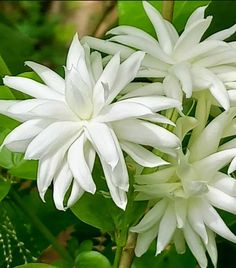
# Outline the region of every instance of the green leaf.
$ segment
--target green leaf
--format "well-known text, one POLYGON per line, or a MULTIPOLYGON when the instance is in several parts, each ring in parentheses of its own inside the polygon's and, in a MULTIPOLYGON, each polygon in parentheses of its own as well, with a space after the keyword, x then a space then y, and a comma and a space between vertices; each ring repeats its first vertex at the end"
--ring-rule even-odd
POLYGON ((115 225, 113 219, 112 220, 111 209, 112 205, 114 206, 111 199, 105 198, 100 194, 96 194, 94 195, 86 193, 81 197, 81 198, 71 209, 74 214, 81 220, 84 222, 97 228, 106 231, 112 231, 115 229, 115 225))
POLYGON ((80 253, 76 259, 76 268, 111 268, 111 264, 110 263, 106 257, 100 253, 96 251, 86 251, 88 252, 84 252, 80 253))
POLYGON ((16 29, 12 27, 10 27, 2 23, 0 23, 0 34, 1 38, 0 47, 0 54, 5 61, 6 64, 12 73, 14 74, 22 72, 25 68, 24 65, 24 61, 29 58, 32 54, 33 48, 33 44, 32 39, 22 34, 16 29))
POLYGON ((8 171, 10 174, 19 178, 26 179, 35 180, 37 177, 38 161, 32 160, 26 160, 22 159, 22 161, 16 166, 12 168, 8 171))
POLYGON ((2 180, 0 180, 0 201, 2 201, 8 193, 10 189, 11 185, 12 184, 8 181, 2 180))
POLYGON ((3 77, 6 75, 10 75, 11 74, 6 64, 1 55, 0 56, 0 76, 3 77))
POLYGON ((49 264, 37 263, 30 263, 22 265, 18 266, 13 267, 15 268, 57 268, 56 266, 48 265, 49 264))
POLYGON ((1 84, 0 89, 0 99, 7 100, 14 100, 15 98, 13 94, 9 88, 6 86, 2 86, 1 84))
MULTIPOLYGON (((119 25, 129 25, 137 27, 151 34, 151 35, 155 36, 155 32, 153 27, 149 19, 144 10, 142 5, 142 1, 118 1, 119 21, 119 25)), ((179 32, 182 31, 187 20, 190 15, 197 7, 206 5, 211 1, 175 1, 174 9, 173 22, 174 25, 179 32)), ((149 1, 153 6, 161 12, 162 8, 162 1, 149 1)))

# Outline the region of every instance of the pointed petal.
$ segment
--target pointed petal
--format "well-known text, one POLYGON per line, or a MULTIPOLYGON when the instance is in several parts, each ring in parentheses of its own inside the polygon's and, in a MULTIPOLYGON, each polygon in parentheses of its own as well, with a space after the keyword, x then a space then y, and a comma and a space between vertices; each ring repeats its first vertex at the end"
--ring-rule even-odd
POLYGON ((210 16, 205 19, 198 20, 194 23, 190 25, 184 31, 181 35, 176 44, 174 48, 174 54, 178 59, 181 58, 181 55, 184 55, 186 50, 187 51, 199 43, 203 35, 208 28, 211 22, 212 18, 210 16))
POLYGON ((195 10, 194 11, 190 16, 188 19, 188 20, 185 26, 185 30, 187 28, 191 25, 195 23, 200 20, 204 19, 204 15, 205 11, 208 6, 208 5, 199 7, 195 10))
POLYGON ((26 122, 17 127, 12 131, 8 134, 3 143, 2 146, 7 146, 7 148, 15 152, 25 152, 26 149, 29 144, 33 138, 37 135, 51 123, 51 121, 47 120, 35 119, 26 122))
POLYGON ((177 64, 173 66, 172 71, 174 75, 178 78, 181 84, 182 89, 185 93, 187 98, 190 98, 192 95, 192 82, 190 70, 190 65, 182 62, 182 63, 177 64))
POLYGON ((157 112, 171 108, 176 108, 180 110, 182 109, 181 104, 179 101, 171 98, 168 98, 164 96, 157 96, 156 95, 152 96, 136 97, 129 99, 127 99, 122 101, 123 103, 127 102, 128 103, 132 102, 141 104, 147 107, 153 111, 153 112, 157 112))
POLYGON ((176 229, 174 234, 173 239, 176 250, 178 254, 184 254, 186 251, 185 241, 183 233, 181 229, 176 229))
POLYGON ((174 204, 176 219, 177 223, 177 227, 179 228, 183 228, 186 220, 187 210, 187 206, 188 204, 185 199, 181 198, 176 198, 174 204))
POLYGON ((104 107, 96 118, 95 120, 99 122, 107 122, 121 120, 134 117, 138 117, 148 115, 153 115, 153 113, 150 109, 143 105, 138 103, 120 101, 104 107))
POLYGON ((170 74, 166 76, 163 81, 163 89, 167 97, 172 98, 178 100, 181 104, 183 99, 183 94, 182 89, 179 81, 174 75, 170 74))
POLYGON ((51 124, 32 140, 27 149, 25 155, 25 159, 38 159, 46 155, 50 152, 53 153, 53 152, 58 150, 59 149, 63 146, 68 148, 73 141, 78 137, 80 133, 81 127, 79 123, 67 122, 57 122, 52 124, 51 124))
POLYGON ((207 259, 205 254, 205 250, 203 245, 199 237, 193 230, 188 222, 186 222, 185 227, 183 230, 185 238, 186 241, 191 251, 195 257, 201 267, 202 268, 206 268, 207 266, 207 259))
POLYGON ((155 238, 157 235, 158 229, 158 225, 154 225, 154 226, 145 232, 138 235, 137 241, 135 249, 135 255, 138 257, 142 256, 148 249, 151 244, 151 243, 155 238))
POLYGON ((145 215, 142 219, 137 225, 130 228, 130 230, 131 232, 142 233, 147 231, 158 223, 163 216, 164 214, 168 203, 166 199, 162 199, 162 200, 156 203, 145 215))
POLYGON ((86 43, 92 48, 105 53, 108 54, 114 55, 115 54, 118 52, 120 52, 121 58, 128 58, 131 54, 135 52, 136 51, 132 49, 119 44, 114 43, 107 40, 103 40, 96 38, 88 36, 85 36, 81 41, 82 43, 86 43))
POLYGON ((107 104, 111 103, 114 99, 120 92, 123 88, 135 78, 140 67, 142 61, 144 57, 145 53, 141 51, 140 51, 133 53, 128 59, 121 63, 116 78, 114 82, 114 86, 108 97, 107 102, 107 104))
POLYGON ((72 180, 73 179, 72 174, 67 163, 65 162, 62 166, 60 170, 55 177, 53 183, 53 198, 56 208, 60 210, 65 210, 64 204, 64 200, 66 193, 68 190, 71 184, 72 180))
POLYGON ((234 25, 227 29, 225 29, 221 31, 215 33, 207 38, 206 40, 224 40, 228 38, 233 35, 236 31, 236 24, 234 24, 234 25))
POLYGON ((84 193, 84 190, 82 188, 74 178, 73 183, 71 193, 67 203, 67 207, 70 207, 74 205, 84 193))
POLYGON ((121 148, 134 160, 139 164, 145 167, 153 167, 165 165, 170 164, 148 150, 141 146, 137 144, 125 141, 122 141, 121 144, 121 148))
POLYGON ((65 82, 63 78, 53 71, 49 69, 49 68, 37 63, 30 61, 26 61, 25 64, 35 71, 37 73, 47 86, 58 92, 62 94, 64 94, 65 90, 65 82))
POLYGON ((205 245, 208 243, 208 237, 205 225, 201 215, 201 207, 198 206, 197 204, 198 204, 195 199, 194 199, 190 201, 188 209, 188 219, 190 224, 193 229, 202 239, 205 245))
POLYGON ((103 71, 103 67, 101 54, 99 52, 95 51, 93 52, 92 52, 90 57, 91 61, 91 65, 92 71, 95 81, 97 81, 102 73, 103 71))
POLYGON ((46 99, 59 100, 63 101, 64 99, 63 95, 50 88, 47 86, 28 78, 20 77, 15 77, 5 76, 3 79, 4 84, 14 89, 22 92, 36 98, 46 99))
POLYGON ((71 145, 68 151, 68 161, 69 167, 73 175, 74 179, 78 181, 79 185, 86 191, 90 193, 94 194, 96 190, 96 186, 93 180, 92 175, 85 158, 84 153, 84 148, 85 138, 84 134, 81 134, 79 138, 71 145))
POLYGON ((230 177, 230 176, 220 172, 218 172, 211 183, 212 186, 217 189, 222 191, 228 195, 236 197, 236 180, 232 177, 230 177))
POLYGON ((208 227, 207 229, 208 238, 208 242, 205 246, 209 255, 214 266, 215 267, 217 267, 217 260, 218 256, 216 243, 215 239, 215 235, 214 232, 212 232, 208 227))
POLYGON ((208 191, 206 194, 206 196, 208 200, 213 206, 229 212, 236 214, 236 198, 229 195, 218 189, 211 186, 208 186, 208 191))
POLYGON ((85 119, 89 119, 93 111, 93 108, 91 98, 91 88, 84 82, 82 78, 80 78, 80 73, 73 68, 71 70, 67 71, 66 76, 66 89, 65 93, 67 102, 70 107, 80 118, 85 119))
POLYGON ((164 249, 170 242, 175 231, 177 226, 177 224, 174 210, 173 205, 174 204, 170 203, 167 208, 160 222, 157 241, 156 255, 162 252, 164 249))
POLYGON ((217 212, 209 203, 205 201, 206 202, 202 202, 201 211, 205 224, 213 231, 226 239, 235 243, 236 241, 236 237, 229 229, 221 218, 217 212))
POLYGON ((157 37, 161 47, 167 54, 170 54, 171 53, 173 48, 172 45, 170 36, 164 20, 158 10, 153 7, 152 5, 145 1, 143 1, 143 6, 156 32, 157 37))
POLYGON ((179 147, 179 140, 175 135, 163 128, 154 124, 137 119, 130 119, 128 120, 118 121, 112 123, 114 131, 120 139, 132 142, 139 144, 147 145, 151 146, 155 148, 175 148, 179 147))
POLYGON ((100 123, 90 122, 86 127, 86 135, 87 137, 93 145, 99 156, 102 159, 109 165, 110 165, 113 170, 117 164, 119 160, 119 156, 117 150, 117 148, 110 129, 106 124, 100 123), (106 144, 106 146, 103 145, 106 144))

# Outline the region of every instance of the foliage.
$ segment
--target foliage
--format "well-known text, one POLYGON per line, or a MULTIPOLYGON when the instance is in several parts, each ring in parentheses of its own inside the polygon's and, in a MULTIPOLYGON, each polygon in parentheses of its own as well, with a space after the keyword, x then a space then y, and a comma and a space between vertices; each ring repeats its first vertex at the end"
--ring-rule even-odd
MULTIPOLYGON (((41 202, 36 189, 37 161, 25 161, 21 153, 13 153, 4 147, 0 152, 0 249, 0 268, 10 267, 21 268, 71 268, 72 263, 50 246, 52 241, 47 240, 37 222, 41 222, 62 248, 67 250, 68 254, 73 260, 73 266, 80 268, 110 268, 114 255, 115 239, 126 239, 127 233, 121 233, 124 227, 123 222, 126 218, 126 227, 137 223, 146 208, 146 202, 136 202, 131 204, 133 211, 128 214, 115 206, 108 193, 100 167, 100 163, 96 163, 94 175, 99 190, 95 195, 85 194, 71 209, 64 212, 57 211, 52 204, 51 192, 46 196, 47 204, 41 202), (22 203, 15 197, 14 192, 20 193, 22 203), (22 209, 25 205, 33 214, 27 214, 27 210, 22 209), (31 217, 37 218, 36 222, 31 217), (111 235, 110 239, 107 234, 111 235)), ((6 1, 1 1, 14 13, 9 18, 7 8, 0 11, 0 78, 10 73, 32 78, 39 79, 33 72, 29 72, 24 65, 25 60, 33 60, 43 62, 53 67, 62 74, 62 68, 58 67, 64 64, 65 47, 64 42, 69 42, 71 30, 63 26, 60 13, 56 16, 50 16, 46 14, 46 8, 42 1, 19 1, 14 8, 6 1), (60 36, 65 34, 69 38, 65 40, 60 36)), ((236 1, 176 1, 173 23, 181 33, 187 18, 195 8, 202 5, 209 4, 206 13, 214 16, 213 23, 207 34, 231 26, 235 21, 236 1)), ((195 268, 196 262, 189 251, 183 256, 177 255, 171 245, 159 256, 155 257, 153 245, 148 252, 140 258, 135 258, 132 268, 152 267, 157 268, 178 268, 182 267, 195 268)), ((136 26, 154 35, 153 29, 143 10, 141 1, 118 1, 119 24, 136 26)), ((228 242, 219 240, 219 268, 223 267, 229 257, 231 261, 231 267, 236 267, 236 261, 233 257, 235 246, 228 242)), ((0 114, 0 145, 7 134, 20 124, 16 121, 0 114)), ((29 97, 0 84, 0 99, 12 100, 17 99, 25 99, 29 97)), ((224 218, 234 232, 236 232, 235 218, 223 213, 224 218)), ((162 1, 149 1, 161 11, 162 1)), ((193 108, 194 104, 190 103, 188 110, 193 108)), ((234 35, 231 39, 236 40, 234 35)))

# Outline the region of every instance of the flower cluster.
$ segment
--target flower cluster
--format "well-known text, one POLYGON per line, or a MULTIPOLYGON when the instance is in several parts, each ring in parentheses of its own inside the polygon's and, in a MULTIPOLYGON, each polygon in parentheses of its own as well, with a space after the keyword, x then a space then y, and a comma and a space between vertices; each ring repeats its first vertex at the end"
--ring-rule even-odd
POLYGON ((155 172, 148 174, 136 174, 135 181, 136 200, 149 200, 149 210, 139 223, 130 230, 139 234, 135 251, 137 256, 141 256, 146 251, 153 240, 157 237, 157 255, 169 244, 173 242, 178 253, 184 253, 186 242, 202 268, 207 266, 206 250, 215 266, 217 262, 217 252, 215 238, 215 233, 231 241, 236 242, 236 237, 227 227, 215 208, 220 209, 236 214, 236 181, 230 174, 236 170, 236 51, 235 42, 225 42, 236 30, 236 25, 203 39, 204 34, 210 25, 212 16, 204 17, 205 6, 196 9, 189 18, 181 35, 176 30, 152 5, 144 1, 143 6, 155 30, 157 39, 137 28, 129 26, 120 26, 108 31, 113 37, 107 40, 101 40, 91 37, 84 37, 81 44, 76 34, 69 49, 65 70, 65 78, 61 77, 46 67, 34 62, 25 62, 41 79, 43 83, 22 77, 4 77, 4 84, 14 90, 20 91, 33 97, 26 100, 0 100, 0 112, 21 122, 5 139, 2 145, 15 152, 25 153, 25 159, 34 159, 39 160, 37 180, 38 189, 42 200, 49 186, 53 181, 53 196, 56 207, 62 210, 72 205, 86 192, 93 194, 96 192, 96 183, 92 176, 96 154, 100 161, 111 197, 117 206, 125 210, 127 202, 126 193, 130 187, 124 152, 142 167, 156 168, 155 172), (185 116, 183 109, 186 97, 194 99, 195 106, 191 116, 185 116), (134 82, 133 79, 144 77, 146 82, 134 82), (107 53, 108 57, 103 58, 99 52, 107 53), (224 172, 228 164, 228 173, 224 172), (98 51, 90 51, 90 47, 98 51))

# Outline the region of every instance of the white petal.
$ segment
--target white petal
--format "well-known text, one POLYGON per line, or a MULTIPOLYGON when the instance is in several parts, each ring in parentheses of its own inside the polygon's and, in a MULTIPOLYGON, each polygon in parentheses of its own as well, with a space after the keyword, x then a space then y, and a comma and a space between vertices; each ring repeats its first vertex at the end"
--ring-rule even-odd
POLYGON ((158 223, 163 216, 165 212, 167 205, 167 201, 166 199, 162 199, 162 200, 156 203, 145 215, 142 219, 137 225, 130 228, 130 231, 133 232, 142 233, 147 231, 151 228, 158 223))
POLYGON ((100 158, 104 159, 105 162, 110 165, 113 170, 117 164, 119 160, 119 156, 117 150, 117 148, 110 129, 106 124, 100 123, 90 122, 86 127, 86 133, 87 137, 93 145, 98 154, 100 158), (106 144, 106 146, 103 145, 106 144))
POLYGON ((151 36, 151 35, 144 31, 135 27, 131 26, 122 25, 117 27, 116 27, 110 30, 105 34, 108 35, 106 34, 119 35, 124 35, 135 36, 143 38, 150 42, 154 43, 152 44, 157 44, 157 43, 156 39, 151 36))
POLYGON ((174 65, 172 69, 171 69, 173 73, 180 81, 182 89, 185 93, 187 98, 190 98, 192 95, 192 82, 190 70, 190 65, 186 63, 180 63, 175 65, 174 65))
POLYGON ((174 209, 172 203, 170 203, 167 208, 160 222, 159 230, 158 233, 157 246, 156 251, 156 255, 162 252, 164 249, 168 244, 172 238, 173 235, 176 229, 177 225, 174 209))
POLYGON ((83 80, 80 76, 80 73, 73 68, 71 70, 67 71, 66 76, 66 90, 65 92, 66 96, 66 100, 72 111, 73 110, 80 118, 85 119, 89 119, 93 111, 92 101, 91 98, 92 98, 91 93, 92 95, 91 89, 83 80))
POLYGON ((44 82, 45 84, 54 90, 58 92, 63 94, 65 91, 65 82, 63 78, 53 71, 49 69, 49 68, 37 63, 30 61, 26 61, 25 64, 35 71, 40 77, 44 82))
POLYGON ((52 152, 56 151, 62 147, 63 146, 67 147, 68 148, 73 141, 78 137, 80 133, 81 127, 79 123, 67 122, 57 122, 52 124, 42 131, 39 135, 35 137, 29 145, 26 151, 25 155, 25 159, 38 159, 44 156, 50 152, 52 152))
POLYGON ((165 165, 170 164, 159 157, 143 147, 137 144, 125 141, 122 141, 121 144, 121 148, 134 160, 139 164, 145 167, 153 167, 165 165))
POLYGON ((108 63, 102 73, 99 79, 96 83, 93 90, 93 101, 95 108, 95 113, 99 112, 102 107, 104 104, 111 91, 113 90, 113 86, 117 76, 119 68, 120 68, 120 57, 119 53, 116 53, 108 63))
POLYGON ((116 78, 114 82, 114 86, 111 91, 107 101, 108 104, 112 102, 114 99, 120 92, 123 88, 135 78, 140 67, 142 61, 144 57, 145 53, 141 51, 139 51, 134 53, 123 62, 121 64, 118 71, 116 78))
POLYGON ((186 241, 191 251, 197 260, 201 268, 206 268, 207 266, 207 259, 205 254, 205 250, 201 241, 199 237, 192 229, 190 225, 186 222, 185 227, 183 230, 185 238, 186 241))
POLYGON ((110 105, 103 108, 99 114, 95 119, 96 121, 101 122, 105 122, 121 120, 134 117, 138 117, 148 115, 153 115, 153 113, 150 109, 145 106, 141 104, 132 102, 121 101, 110 105))
POLYGON ((60 170, 55 177, 53 183, 53 198, 56 208, 60 210, 65 210, 64 204, 64 200, 66 193, 70 186, 73 178, 72 175, 72 174, 67 163, 64 163, 61 168, 60 170))
POLYGON ((148 96, 140 97, 136 97, 124 100, 121 102, 128 102, 126 103, 133 102, 138 103, 148 107, 150 109, 154 112, 157 112, 171 108, 176 108, 181 110, 181 103, 177 100, 163 96, 159 96, 153 95, 155 96, 148 96))
POLYGON ((197 201, 193 198, 189 204, 188 211, 188 219, 190 224, 193 229, 202 239, 205 245, 206 244, 208 243, 208 237, 206 229, 201 213, 201 207, 199 207, 197 201))
POLYGON ((191 25, 195 23, 200 20, 204 19, 204 15, 205 11, 208 6, 206 5, 207 6, 203 6, 199 7, 195 10, 194 11, 190 16, 188 19, 188 20, 185 26, 185 29, 189 27, 191 25))
MULTIPOLYGON (((150 95, 164 95, 163 88, 162 84, 158 82, 153 82, 155 83, 147 83, 147 84, 140 87, 138 85, 134 85, 137 83, 130 83, 133 84, 133 89, 131 90, 126 94, 119 99, 121 100, 126 99, 134 97, 138 97, 150 95)), ((123 93, 123 92, 124 91, 120 92, 123 93)))
POLYGON ((179 141, 177 137, 173 134, 165 129, 159 126, 155 125, 151 123, 136 119, 132 119, 128 120, 118 121, 112 123, 114 131, 120 139, 132 142, 139 144, 147 145, 151 146, 155 148, 177 148, 179 145, 179 141))
POLYGON ((205 68, 199 67, 195 67, 191 70, 194 70, 194 72, 197 72, 202 78, 210 83, 209 88, 210 92, 224 109, 227 110, 230 108, 229 97, 229 96, 226 89, 224 85, 219 79, 219 78, 210 71, 205 68))
POLYGON ((3 79, 4 84, 12 88, 22 92, 36 98, 46 99, 59 100, 63 101, 64 99, 63 95, 50 88, 47 86, 28 78, 20 77, 15 77, 5 76, 3 79))
POLYGON ((151 5, 148 2, 144 1, 143 4, 143 6, 149 18, 152 23, 157 35, 160 45, 164 51, 168 54, 170 54, 171 53, 173 48, 172 45, 170 36, 164 20, 158 10, 156 9, 151 5))
POLYGON ((193 163, 193 167, 197 170, 198 174, 202 174, 205 178, 209 177, 209 179, 217 173, 217 171, 224 167, 227 164, 236 156, 236 149, 230 149, 222 151, 213 154, 198 161, 193 163))
POLYGON ((209 201, 213 206, 224 210, 230 212, 234 214, 236 214, 236 198, 229 195, 220 190, 215 188, 211 186, 208 186, 208 191, 206 194, 207 198, 209 201))
POLYGON ((228 112, 224 112, 211 121, 200 134, 194 141, 191 145, 190 150, 192 153, 190 157, 190 161, 195 161, 203 158, 211 154, 216 152, 219 146, 220 141, 223 135, 223 132, 227 125, 229 125, 236 114, 236 109, 230 109, 230 111, 228 112))
POLYGON ((38 172, 37 177, 37 185, 41 199, 44 201, 44 197, 45 193, 46 192, 54 177, 60 168, 62 164, 65 152, 65 150, 59 150, 55 153, 51 154, 49 154, 39 160, 38 172))
POLYGON ((135 249, 135 255, 138 257, 142 256, 148 249, 151 244, 151 243, 155 238, 157 235, 158 229, 158 225, 155 225, 147 231, 138 235, 137 241, 135 249))
POLYGON ((81 134, 81 135, 70 147, 68 151, 68 163, 71 171, 73 175, 74 179, 76 179, 81 187, 86 191, 90 193, 94 194, 96 190, 96 186, 93 180, 92 175, 85 158, 84 153, 84 148, 85 138, 84 134, 81 134))
POLYGON ((73 183, 71 193, 67 203, 67 207, 70 207, 74 205, 84 193, 84 190, 82 188, 74 178, 73 183))
POLYGON ((217 248, 215 238, 215 234, 211 230, 207 228, 208 240, 207 246, 206 244, 205 246, 209 255, 214 266, 215 267, 217 267, 217 259, 218 255, 217 252, 217 248))
POLYGON ((213 34, 206 39, 207 40, 224 40, 228 38, 233 35, 236 31, 236 24, 227 29, 222 30, 213 34))
POLYGON ((188 203, 187 203, 185 199, 181 198, 176 198, 174 204, 176 219, 177 223, 177 227, 179 228, 183 228, 186 220, 187 208, 188 203))
POLYGON ((153 57, 167 63, 173 63, 173 60, 160 48, 158 43, 157 42, 153 43, 152 40, 147 40, 141 37, 136 36, 132 35, 118 35, 120 36, 115 36, 109 39, 111 41, 117 42, 122 44, 128 46, 135 48, 149 54, 153 57))
POLYGON ((163 169, 161 169, 155 172, 149 174, 137 175, 136 174, 135 179, 136 183, 141 184, 145 184, 149 185, 153 184, 164 183, 168 181, 175 173, 176 169, 177 168, 173 166, 171 167, 167 167, 163 169))
POLYGON ((113 184, 112 182, 114 179, 113 177, 112 179, 113 173, 111 167, 105 162, 101 159, 101 162, 106 179, 107 185, 109 189, 111 196, 114 202, 117 206, 123 210, 125 210, 127 204, 127 200, 126 191, 123 190, 113 184))
POLYGON ((92 48, 105 53, 108 54, 114 55, 115 54, 118 52, 120 52, 121 58, 128 58, 135 50, 132 49, 119 44, 114 43, 107 40, 103 40, 96 38, 88 36, 85 36, 81 41, 82 43, 86 43, 92 48))
POLYGON ((236 237, 229 229, 216 211, 211 205, 206 202, 203 202, 202 205, 202 209, 201 214, 202 212, 203 218, 205 223, 210 229, 226 239, 235 243, 236 241, 236 237))
POLYGON ((222 191, 228 195, 236 197, 236 181, 234 178, 227 175, 223 173, 219 172, 218 172, 211 183, 211 184, 213 187, 218 189, 222 191))
POLYGON ((163 81, 163 89, 167 97, 175 99, 181 102, 179 103, 182 103, 183 98, 183 93, 180 84, 179 80, 173 75, 170 74, 166 76, 163 81))
POLYGON ((205 19, 198 20, 194 23, 187 27, 181 35, 176 44, 174 49, 174 53, 175 57, 180 58, 182 57, 180 56, 185 54, 185 51, 187 51, 199 43, 203 35, 211 23, 212 17, 211 18, 210 16, 205 19))
POLYGON ((91 66, 94 78, 95 78, 95 81, 97 81, 102 73, 103 71, 102 58, 100 53, 96 51, 92 52, 90 57, 91 61, 91 66))
POLYGON ((25 152, 26 149, 29 144, 33 138, 37 135, 52 122, 49 120, 34 119, 26 122, 17 127, 12 131, 8 134, 3 143, 2 146, 6 145, 8 149, 9 149, 15 152, 25 152))
POLYGON ((176 229, 175 233, 174 234, 173 239, 177 253, 180 254, 184 254, 186 250, 185 241, 183 233, 181 229, 176 229))

